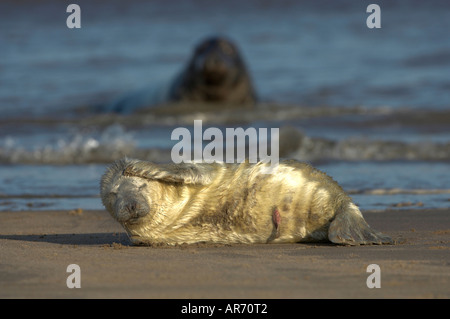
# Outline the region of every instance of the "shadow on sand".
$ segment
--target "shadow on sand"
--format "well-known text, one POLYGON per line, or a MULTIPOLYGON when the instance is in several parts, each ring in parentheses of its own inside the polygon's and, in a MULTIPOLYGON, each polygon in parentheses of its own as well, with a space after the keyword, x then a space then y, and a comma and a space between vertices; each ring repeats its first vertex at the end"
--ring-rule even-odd
MULTIPOLYGON (((140 247, 167 248, 185 248, 192 247, 190 248, 211 247, 242 246, 249 246, 246 244, 230 244, 208 243, 184 244, 174 245, 176 246, 162 244, 144 245, 133 245, 125 233, 73 233, 71 234, 42 234, 38 235, 34 234, 28 235, 4 235, 0 234, 0 239, 13 240, 29 242, 43 242, 55 244, 66 245, 99 246, 129 246, 140 247)), ((300 245, 304 245, 312 247, 325 246, 336 246, 336 244, 324 241, 325 242, 311 242, 297 243, 300 245)), ((284 244, 261 244, 269 246, 283 245, 284 244)))
POLYGON ((52 234, 30 235, 0 235, 0 239, 15 240, 21 241, 36 242, 45 242, 54 244, 69 245, 107 245, 120 244, 126 246, 132 246, 130 241, 125 233, 79 233, 77 234, 52 234))

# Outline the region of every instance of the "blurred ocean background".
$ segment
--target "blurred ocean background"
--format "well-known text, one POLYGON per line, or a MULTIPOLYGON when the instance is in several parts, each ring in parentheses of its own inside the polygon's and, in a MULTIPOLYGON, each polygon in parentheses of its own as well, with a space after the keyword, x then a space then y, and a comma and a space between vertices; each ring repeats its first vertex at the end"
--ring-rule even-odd
POLYGON ((99 193, 99 179, 111 162, 124 156, 161 162, 170 162, 170 150, 178 141, 171 141, 171 133, 177 126, 192 128, 194 119, 203 120, 203 129, 216 126, 224 131, 228 127, 280 128, 280 155, 312 163, 338 181, 362 209, 411 208, 448 208, 450 204, 450 31, 450 1, 359 1, 271 1, 267 0, 225 1, 101 1, 15 1, 3 0, 0 4, 0 210, 102 209, 99 193), (195 45, 209 35, 225 35, 237 44, 245 60, 260 100, 253 110, 171 111, 169 104, 163 114, 151 111, 163 103, 160 96, 188 60, 195 45), (136 92, 144 97, 146 107, 116 114, 95 110, 136 92), (76 2, 81 8, 81 29, 70 29, 66 27, 67 5, 76 2), (381 6, 381 29, 368 29, 366 8, 372 2, 381 6))

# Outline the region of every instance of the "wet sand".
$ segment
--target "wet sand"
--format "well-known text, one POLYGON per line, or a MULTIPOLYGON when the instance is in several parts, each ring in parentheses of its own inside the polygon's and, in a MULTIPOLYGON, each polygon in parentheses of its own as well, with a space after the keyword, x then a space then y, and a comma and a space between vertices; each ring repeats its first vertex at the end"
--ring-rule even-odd
POLYGON ((395 245, 346 247, 324 244, 219 245, 185 245, 174 247, 132 247, 120 225, 113 221, 106 211, 50 211, 0 212, 0 298, 276 298, 450 298, 450 210, 435 210, 415 209, 409 210, 374 212, 364 212, 365 218, 372 227, 393 237, 399 242, 395 245), (81 288, 69 289, 65 282, 70 273, 66 272, 68 264, 79 264, 81 271, 81 288), (365 283, 370 273, 366 272, 368 264, 379 264, 381 272, 381 288, 369 289, 365 283))

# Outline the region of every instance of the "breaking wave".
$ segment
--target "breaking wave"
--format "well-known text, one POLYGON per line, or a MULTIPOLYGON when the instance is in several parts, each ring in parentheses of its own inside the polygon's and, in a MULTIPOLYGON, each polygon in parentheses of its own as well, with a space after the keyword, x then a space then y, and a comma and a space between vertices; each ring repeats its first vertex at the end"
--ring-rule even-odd
POLYGON ((0 164, 69 164, 108 163, 125 156, 158 162, 171 162, 171 149, 175 143, 171 139, 171 131, 178 126, 192 126, 194 120, 202 120, 205 128, 218 125, 224 131, 224 127, 280 127, 279 152, 280 158, 292 158, 304 161, 324 161, 331 160, 354 161, 392 161, 396 160, 419 161, 450 161, 450 147, 448 128, 450 121, 450 111, 410 110, 400 110, 387 107, 370 108, 360 107, 307 107, 295 105, 262 104, 253 109, 241 109, 222 107, 211 112, 211 105, 194 105, 176 104, 147 110, 131 114, 99 114, 85 113, 68 117, 22 118, 15 120, 0 120, 0 132, 8 137, 0 141, 0 164), (439 138, 423 140, 422 132, 429 133, 439 138), (17 128, 24 128, 33 133, 23 134, 15 134, 17 128), (373 135, 373 132, 382 132, 393 128, 395 129, 384 135, 373 135), (335 132, 345 132, 341 136, 335 132), (61 126, 64 132, 59 135, 61 126), (57 135, 54 128, 58 128, 57 135))
MULTIPOLYGON (((70 137, 64 138, 59 138, 56 142, 27 149, 10 137, 0 144, 0 163, 7 164, 70 164, 109 163, 124 156, 157 162, 167 162, 171 160, 171 146, 159 147, 138 147, 139 141, 132 133, 128 133, 121 125, 113 125, 108 127, 98 136, 91 134, 78 133, 70 137)), ((410 143, 398 141, 387 141, 358 137, 352 137, 336 140, 308 136, 296 128, 283 126, 280 130, 279 145, 279 152, 280 158, 292 158, 304 161, 323 161, 332 160, 355 161, 386 161, 401 160, 446 161, 450 160, 450 143, 440 143, 427 141, 410 143)), ((170 145, 170 134, 167 139, 170 145)))
POLYGON ((17 164, 75 164, 98 163, 110 162, 111 159, 123 157, 135 151, 135 142, 130 134, 125 133, 122 127, 114 125, 107 129, 98 137, 78 133, 71 137, 65 139, 60 137, 55 143, 47 144, 41 147, 35 147, 31 150, 27 149, 11 137, 7 138, 0 148, 0 162, 4 163, 17 164))
POLYGON ((450 160, 450 143, 417 142, 413 143, 409 143, 397 141, 384 141, 353 137, 338 141, 329 140, 317 138, 304 137, 301 141, 301 145, 294 151, 288 155, 294 158, 311 161, 326 160, 344 160, 353 161, 366 160, 379 161, 408 160, 439 161, 450 160))

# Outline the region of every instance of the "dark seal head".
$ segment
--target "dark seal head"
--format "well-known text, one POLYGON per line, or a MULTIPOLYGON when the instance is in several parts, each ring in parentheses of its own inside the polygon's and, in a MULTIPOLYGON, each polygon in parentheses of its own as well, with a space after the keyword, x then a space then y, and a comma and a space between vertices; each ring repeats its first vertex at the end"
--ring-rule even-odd
POLYGON ((203 41, 196 47, 192 56, 186 68, 176 80, 170 90, 169 97, 172 101, 193 102, 222 103, 227 103, 241 105, 254 105, 256 98, 255 93, 249 76, 243 60, 236 46, 228 39, 221 37, 212 37, 203 41))

